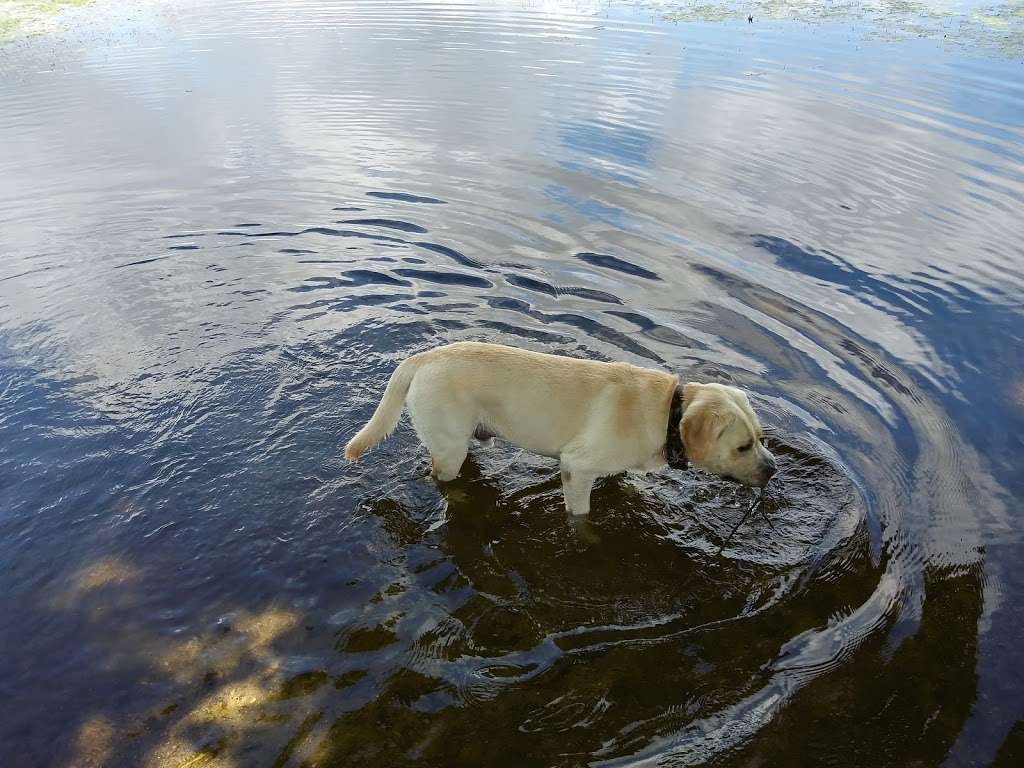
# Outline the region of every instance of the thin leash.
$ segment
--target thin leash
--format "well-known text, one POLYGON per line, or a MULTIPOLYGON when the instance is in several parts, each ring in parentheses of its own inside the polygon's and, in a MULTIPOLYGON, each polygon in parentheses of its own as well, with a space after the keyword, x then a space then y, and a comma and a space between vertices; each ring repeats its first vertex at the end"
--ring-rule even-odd
POLYGON ((765 496, 765 492, 762 488, 757 497, 728 535, 725 540, 721 545, 717 554, 721 554, 722 550, 727 546, 740 527, 748 520, 750 516, 755 510, 760 508, 761 515, 770 528, 775 531, 774 525, 763 508, 763 503, 765 496))
MULTIPOLYGON (((736 533, 757 509, 761 508, 761 515, 774 532, 776 529, 762 506, 765 496, 765 492, 762 488, 757 497, 751 505, 744 513, 740 519, 733 527, 727 536, 719 545, 714 555, 710 559, 709 564, 713 564, 720 560, 725 549, 731 542, 736 533)), ((680 591, 687 586, 700 569, 694 568, 683 580, 676 589, 680 591)))

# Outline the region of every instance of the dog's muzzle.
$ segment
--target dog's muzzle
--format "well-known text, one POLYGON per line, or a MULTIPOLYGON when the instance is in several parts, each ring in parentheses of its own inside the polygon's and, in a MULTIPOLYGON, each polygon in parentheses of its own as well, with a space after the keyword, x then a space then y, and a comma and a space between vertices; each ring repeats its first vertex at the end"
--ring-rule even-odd
POLYGON ((763 480, 760 486, 764 487, 776 473, 778 468, 774 457, 770 456, 762 462, 762 467, 761 472, 763 480))

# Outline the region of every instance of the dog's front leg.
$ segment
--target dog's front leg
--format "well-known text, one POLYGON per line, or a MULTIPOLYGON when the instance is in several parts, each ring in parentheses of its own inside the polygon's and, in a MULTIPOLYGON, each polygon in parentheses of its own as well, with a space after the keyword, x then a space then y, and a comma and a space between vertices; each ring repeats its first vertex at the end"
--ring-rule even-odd
POLYGON ((567 509, 572 515, 589 515, 590 497, 593 484, 597 476, 592 473, 575 469, 563 464, 561 470, 561 474, 563 486, 563 493, 567 509))

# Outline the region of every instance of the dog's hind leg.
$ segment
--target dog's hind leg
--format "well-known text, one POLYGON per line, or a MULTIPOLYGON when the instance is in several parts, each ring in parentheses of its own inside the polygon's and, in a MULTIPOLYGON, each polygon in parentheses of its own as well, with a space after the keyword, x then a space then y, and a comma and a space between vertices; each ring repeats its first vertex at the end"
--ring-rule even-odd
POLYGON ((457 478, 465 459, 478 419, 466 404, 446 393, 444 381, 440 384, 428 369, 426 375, 415 380, 406 398, 406 406, 416 434, 432 455, 432 476, 443 483, 457 478))
POLYGON ((469 445, 475 425, 459 418, 459 413, 445 413, 439 409, 424 411, 418 409, 409 409, 414 428, 421 441, 430 452, 432 461, 432 474, 435 479, 444 482, 451 481, 457 477, 468 452, 469 445))

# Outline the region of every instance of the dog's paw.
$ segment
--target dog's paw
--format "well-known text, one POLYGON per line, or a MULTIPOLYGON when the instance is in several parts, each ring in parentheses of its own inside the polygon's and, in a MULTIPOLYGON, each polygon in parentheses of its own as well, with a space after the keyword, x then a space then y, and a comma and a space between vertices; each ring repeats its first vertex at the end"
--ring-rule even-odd
POLYGON ((569 523, 579 541, 589 546, 594 546, 601 543, 602 538, 596 526, 592 523, 587 515, 569 515, 569 523))

